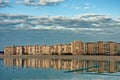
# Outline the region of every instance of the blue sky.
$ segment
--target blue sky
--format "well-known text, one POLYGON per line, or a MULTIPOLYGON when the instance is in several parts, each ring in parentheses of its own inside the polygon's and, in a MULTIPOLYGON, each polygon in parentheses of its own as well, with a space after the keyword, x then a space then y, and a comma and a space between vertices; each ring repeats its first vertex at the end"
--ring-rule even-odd
POLYGON ((67 43, 74 41, 72 40, 92 41, 101 41, 99 40, 106 41, 115 41, 120 42, 120 0, 0 0, 0 46, 0 50, 4 50, 4 47, 14 45, 12 44, 19 45, 25 45, 44 44, 48 44, 67 43))
MULTIPOLYGON (((101 14, 112 15, 114 17, 119 17, 120 11, 119 4, 120 6, 120 0, 63 0, 59 2, 59 0, 58 1, 58 5, 35 5, 35 6, 31 4, 30 5, 26 5, 25 1, 29 1, 31 0, 26 0, 20 3, 19 2, 23 0, 0 0, 3 1, 9 1, 8 4, 3 7, 1 7, 0 13, 4 13, 19 14, 34 15, 40 16, 41 15, 57 15, 72 16, 80 14, 90 13, 101 14)), ((36 1, 37 4, 40 1, 36 1)), ((50 0, 53 1, 55 0, 50 0)), ((34 1, 36 0, 32 0, 34 1)))

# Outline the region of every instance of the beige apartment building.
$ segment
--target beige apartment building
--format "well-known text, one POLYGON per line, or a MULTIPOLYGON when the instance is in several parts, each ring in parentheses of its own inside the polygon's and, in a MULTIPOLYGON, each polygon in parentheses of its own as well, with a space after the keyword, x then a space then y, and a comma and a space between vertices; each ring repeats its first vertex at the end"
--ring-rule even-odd
POLYGON ((23 55, 23 49, 24 51, 23 46, 9 46, 11 47, 6 47, 4 51, 6 54, 4 55, 23 55))
POLYGON ((10 53, 14 51, 10 51, 12 50, 12 47, 7 47, 4 49, 4 53, 6 54, 3 55, 13 55, 10 53))
POLYGON ((58 52, 57 50, 58 55, 61 55, 63 52, 63 45, 61 44, 56 45, 58 46, 58 52))
POLYGON ((69 44, 65 44, 49 45, 51 46, 47 45, 36 45, 20 46, 10 46, 5 48, 4 51, 5 55, 72 55, 70 54, 75 55, 120 55, 120 43, 112 42, 105 42, 101 41, 93 42, 87 42, 77 41, 73 41, 73 42, 69 44))
POLYGON ((71 54, 71 44, 64 44, 62 48, 62 53, 60 54, 68 55, 66 54, 71 54))
POLYGON ((117 54, 117 46, 116 42, 108 42, 110 50, 110 55, 114 55, 117 54))
POLYGON ((53 46, 49 46, 49 54, 52 55, 54 54, 54 47, 53 46))
POLYGON ((117 53, 117 43, 115 42, 106 42, 104 46, 105 54, 106 55, 116 55, 117 53))
POLYGON ((74 55, 80 55, 84 54, 84 43, 80 41, 75 41, 71 43, 71 53, 74 55))
POLYGON ((16 46, 14 49, 14 54, 17 55, 23 55, 23 46, 16 46))
POLYGON ((104 55, 105 51, 104 46, 105 42, 101 41, 99 41, 97 42, 98 46, 98 54, 100 55, 104 55))
POLYGON ((87 41, 86 46, 87 55, 93 55, 94 53, 94 46, 93 42, 88 42, 87 41))
POLYGON ((118 43, 117 46, 117 55, 120 55, 120 43, 118 43))
POLYGON ((53 48, 53 54, 58 55, 58 45, 54 45, 53 48))
POLYGON ((50 55, 50 47, 48 46, 46 46, 45 50, 45 54, 48 55, 50 55))

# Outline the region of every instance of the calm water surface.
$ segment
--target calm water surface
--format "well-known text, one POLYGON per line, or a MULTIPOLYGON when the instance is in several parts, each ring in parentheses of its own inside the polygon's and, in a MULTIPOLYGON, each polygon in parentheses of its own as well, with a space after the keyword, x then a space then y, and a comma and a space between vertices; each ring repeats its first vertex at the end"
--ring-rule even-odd
POLYGON ((4 59, 0 59, 0 80, 119 80, 120 76, 120 61, 115 61, 111 60, 107 61, 99 60, 87 60, 69 59, 65 59, 43 58, 44 59, 38 58, 5 58, 4 59))

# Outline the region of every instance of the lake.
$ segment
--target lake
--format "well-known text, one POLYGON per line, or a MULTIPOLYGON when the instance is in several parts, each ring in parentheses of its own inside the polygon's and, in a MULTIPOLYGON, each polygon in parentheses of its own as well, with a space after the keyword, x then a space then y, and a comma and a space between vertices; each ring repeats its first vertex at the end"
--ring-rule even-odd
POLYGON ((17 57, 3 57, 5 58, 0 58, 0 80, 119 80, 120 76, 120 60, 116 60, 112 59, 106 60, 101 59, 97 60, 88 59, 84 58, 80 59, 76 58, 49 58, 31 57, 23 57, 25 58, 17 57))

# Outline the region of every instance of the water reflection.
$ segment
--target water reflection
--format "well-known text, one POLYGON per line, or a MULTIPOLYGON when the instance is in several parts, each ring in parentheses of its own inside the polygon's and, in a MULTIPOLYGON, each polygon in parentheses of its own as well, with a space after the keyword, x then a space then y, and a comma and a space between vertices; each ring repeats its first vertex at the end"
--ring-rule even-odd
POLYGON ((44 58, 23 58, 25 59, 21 58, 4 58, 4 64, 9 67, 27 68, 41 68, 46 69, 51 68, 59 70, 64 70, 66 72, 75 72, 79 73, 88 72, 105 73, 113 73, 120 72, 120 61, 108 60, 110 61, 96 60, 89 60, 73 59, 60 59, 48 58, 50 59, 44 58))

